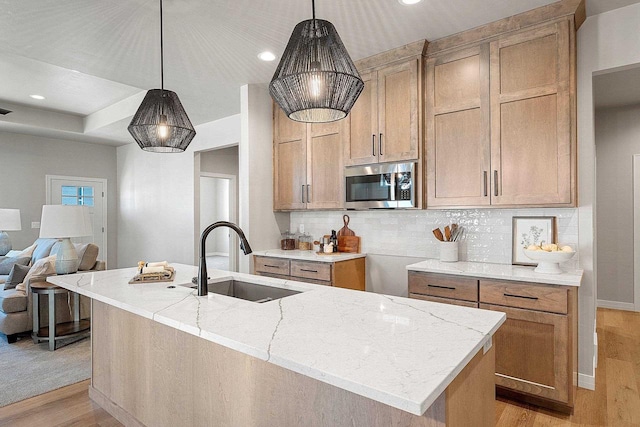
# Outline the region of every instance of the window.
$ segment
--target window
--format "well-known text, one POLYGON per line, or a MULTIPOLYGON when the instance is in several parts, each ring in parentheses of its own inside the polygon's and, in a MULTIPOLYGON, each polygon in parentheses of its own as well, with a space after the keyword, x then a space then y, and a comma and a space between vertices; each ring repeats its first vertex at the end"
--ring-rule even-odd
POLYGON ((62 205, 73 205, 94 206, 94 187, 63 186, 62 187, 62 205))

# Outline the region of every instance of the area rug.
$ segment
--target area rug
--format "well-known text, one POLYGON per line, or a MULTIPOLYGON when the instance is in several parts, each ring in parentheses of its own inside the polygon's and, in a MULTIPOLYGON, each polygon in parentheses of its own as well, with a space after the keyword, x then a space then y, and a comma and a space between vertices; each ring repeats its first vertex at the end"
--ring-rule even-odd
POLYGON ((91 364, 90 339, 86 338, 53 351, 49 351, 47 343, 34 344, 30 337, 23 337, 13 344, 8 344, 3 336, 0 340, 0 407, 57 389, 89 378, 91 373, 91 364))

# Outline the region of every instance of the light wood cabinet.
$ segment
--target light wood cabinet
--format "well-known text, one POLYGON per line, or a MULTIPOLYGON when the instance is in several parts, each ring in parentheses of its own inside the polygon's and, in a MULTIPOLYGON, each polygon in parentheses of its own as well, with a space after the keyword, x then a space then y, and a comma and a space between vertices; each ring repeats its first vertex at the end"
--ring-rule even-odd
POLYGON ((534 283, 483 279, 410 271, 408 275, 409 297, 424 300, 504 312, 508 318, 492 338, 496 352, 496 385, 498 393, 516 399, 570 413, 574 405, 575 387, 577 383, 577 291, 576 287, 550 285, 534 283))
POLYGON ((348 140, 344 147, 345 166, 418 159, 421 139, 420 113, 421 109, 421 60, 416 57, 396 63, 362 72, 361 77, 365 84, 364 89, 349 115, 350 131, 348 140))
POLYGON ((253 274, 289 280, 294 280, 316 284, 365 291, 365 257, 342 261, 330 262, 307 261, 277 257, 270 257, 255 255, 254 260, 253 274))
POLYGON ((474 46, 444 52, 428 57, 426 68, 426 152, 427 207, 538 206, 576 206, 575 52, 575 30, 573 17, 560 19, 489 39, 474 46))
POLYGON ((343 158, 342 154, 344 139, 347 135, 348 124, 346 120, 320 124, 306 124, 290 120, 278 106, 274 105, 274 210, 333 209, 341 209, 344 205, 344 185, 343 158))

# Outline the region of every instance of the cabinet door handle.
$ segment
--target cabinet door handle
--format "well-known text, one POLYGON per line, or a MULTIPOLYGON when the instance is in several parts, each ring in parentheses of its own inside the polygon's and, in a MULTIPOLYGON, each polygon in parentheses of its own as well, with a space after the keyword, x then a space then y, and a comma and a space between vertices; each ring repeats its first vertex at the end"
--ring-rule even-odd
POLYGON ((485 170, 483 173, 484 193, 484 197, 488 196, 488 172, 485 170))
POLYGON ((496 198, 499 194, 498 188, 498 171, 496 170, 494 170, 494 196, 496 196, 496 198))
POLYGON ((307 188, 306 189, 307 203, 310 203, 311 202, 309 194, 310 194, 310 185, 308 184, 306 186, 307 188))
POLYGON ((519 298, 524 299, 533 300, 537 300, 540 298, 536 297, 519 295, 504 293, 504 296, 507 297, 519 298))
POLYGON ((379 135, 379 155, 382 156, 383 154, 382 146, 383 144, 383 135, 381 132, 379 135))
POLYGON ((303 204, 305 203, 305 199, 304 195, 305 191, 305 185, 302 185, 301 188, 301 200, 303 204))
POLYGON ((318 271, 316 270, 305 269, 301 269, 301 271, 307 272, 318 273, 318 271))
POLYGON ((435 285, 429 284, 427 286, 431 288, 445 289, 450 290, 454 290, 457 288, 453 287, 439 285, 435 285))
POLYGON ((374 157, 376 156, 375 143, 376 136, 374 133, 372 136, 372 153, 374 157))

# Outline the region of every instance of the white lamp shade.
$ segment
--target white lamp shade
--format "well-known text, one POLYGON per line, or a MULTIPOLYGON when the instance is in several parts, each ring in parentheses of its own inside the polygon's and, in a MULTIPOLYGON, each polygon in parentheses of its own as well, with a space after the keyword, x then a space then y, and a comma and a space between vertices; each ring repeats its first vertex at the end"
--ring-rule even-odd
POLYGON ((0 209, 0 231, 20 231, 21 229, 20 209, 0 209))
POLYGON ((85 206, 65 205, 44 205, 42 211, 40 234, 40 238, 59 238, 91 236, 93 234, 89 208, 85 206))

